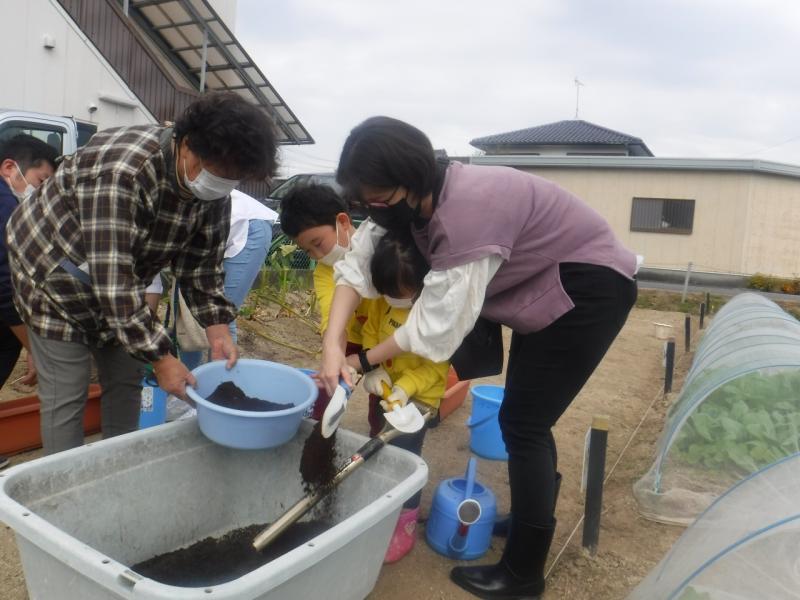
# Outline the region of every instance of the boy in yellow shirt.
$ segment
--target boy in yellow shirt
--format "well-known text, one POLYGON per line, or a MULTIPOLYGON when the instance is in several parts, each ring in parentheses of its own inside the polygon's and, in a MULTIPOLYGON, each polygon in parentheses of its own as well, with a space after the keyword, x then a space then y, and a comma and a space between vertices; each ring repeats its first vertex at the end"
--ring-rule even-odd
MULTIPOLYGON (((330 308, 335 288, 333 266, 350 249, 350 241, 356 230, 352 223, 345 201, 329 186, 312 184, 295 187, 281 202, 281 229, 317 263, 313 275, 314 286, 321 316, 320 335, 326 330, 330 308)), ((360 303, 348 325, 347 336, 347 354, 356 353, 362 349, 362 328, 373 300, 365 299, 360 303)), ((322 388, 312 412, 312 419, 320 419, 330 399, 322 388)))
MULTIPOLYGON (((371 264, 371 275, 373 286, 382 296, 373 301, 362 331, 362 341, 364 349, 373 347, 393 334, 407 319, 414 301, 420 292, 429 267, 408 232, 387 232, 376 245, 371 264)), ((406 352, 372 369, 364 375, 364 388, 370 395, 369 417, 372 436, 376 435, 385 424, 382 410, 392 410, 395 404, 404 405, 411 401, 424 404, 427 409, 437 410, 445 391, 449 362, 435 363, 412 353, 406 352)), ((386 563, 396 562, 412 549, 416 539, 416 526, 421 496, 420 492, 404 504, 385 558, 386 563)), ((427 427, 423 427, 419 432, 400 436, 392 444, 420 455, 427 427)), ((358 357, 349 357, 350 366, 361 365, 358 357)))

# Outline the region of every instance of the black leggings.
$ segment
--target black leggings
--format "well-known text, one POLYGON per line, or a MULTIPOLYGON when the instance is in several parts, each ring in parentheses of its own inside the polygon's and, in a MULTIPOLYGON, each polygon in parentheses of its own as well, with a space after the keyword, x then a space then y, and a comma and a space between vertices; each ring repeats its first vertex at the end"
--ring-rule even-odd
POLYGON ((511 494, 511 510, 516 520, 543 527, 552 526, 554 509, 554 484, 557 465, 557 452, 551 429, 581 389, 601 360, 624 324, 637 296, 637 283, 608 268, 585 264, 565 263, 560 266, 561 283, 576 306, 542 331, 526 334, 513 333, 507 370, 505 393, 499 416, 502 433, 509 456, 508 465, 511 494))

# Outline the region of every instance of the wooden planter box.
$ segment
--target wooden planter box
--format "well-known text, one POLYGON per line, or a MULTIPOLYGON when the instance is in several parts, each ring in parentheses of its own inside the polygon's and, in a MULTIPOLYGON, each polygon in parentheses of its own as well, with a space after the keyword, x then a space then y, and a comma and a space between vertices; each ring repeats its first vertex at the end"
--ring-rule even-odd
MULTIPOLYGON (((14 400, 0 403, 0 455, 11 455, 42 447, 40 427, 39 400, 38 396, 33 395, 14 400)), ((91 384, 89 388, 88 400, 84 414, 84 429, 86 436, 100 431, 101 423, 100 397, 101 393, 99 384, 91 384)))
POLYGON ((448 375, 448 379, 444 396, 441 401, 439 409, 439 417, 442 421, 462 405, 469 389, 470 380, 460 381, 451 365, 448 375))

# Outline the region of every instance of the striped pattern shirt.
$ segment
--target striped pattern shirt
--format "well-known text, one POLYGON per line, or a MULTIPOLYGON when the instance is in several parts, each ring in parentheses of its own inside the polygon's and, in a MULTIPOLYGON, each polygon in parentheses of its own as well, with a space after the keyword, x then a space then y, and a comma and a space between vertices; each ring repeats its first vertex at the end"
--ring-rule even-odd
POLYGON ((190 310, 203 326, 228 323, 235 318, 234 306, 224 297, 223 255, 229 228, 230 198, 214 201, 201 201, 182 191, 177 182, 170 129, 157 126, 137 126, 101 131, 75 154, 65 157, 54 175, 12 215, 6 230, 17 310, 25 323, 41 337, 100 346, 117 343, 138 359, 153 362, 171 351, 171 342, 163 326, 153 317, 144 300, 145 288, 162 269, 172 267, 190 310), (85 284, 59 266, 64 258, 88 271, 92 284, 85 284))

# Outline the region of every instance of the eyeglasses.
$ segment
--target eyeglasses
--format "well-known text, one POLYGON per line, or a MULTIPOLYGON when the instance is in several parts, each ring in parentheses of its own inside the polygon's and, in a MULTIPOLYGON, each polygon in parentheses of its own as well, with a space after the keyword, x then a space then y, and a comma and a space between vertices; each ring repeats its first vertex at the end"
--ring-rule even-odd
POLYGON ((388 202, 395 196, 400 187, 399 185, 394 188, 390 194, 383 199, 379 200, 367 201, 362 198, 361 202, 364 206, 378 208, 378 209, 385 208, 389 206, 388 202))

